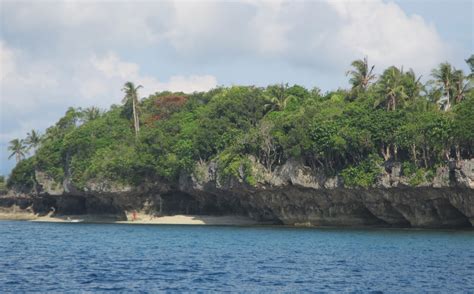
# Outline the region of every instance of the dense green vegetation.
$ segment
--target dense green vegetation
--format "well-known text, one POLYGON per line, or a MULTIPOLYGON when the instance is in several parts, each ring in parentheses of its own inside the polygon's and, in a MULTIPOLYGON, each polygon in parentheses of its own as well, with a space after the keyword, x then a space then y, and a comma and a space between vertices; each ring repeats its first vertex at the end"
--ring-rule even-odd
MULTIPOLYGON (((140 100, 138 96, 139 87, 129 82, 124 86, 124 105, 113 105, 106 113, 94 108, 84 109, 70 108, 56 124, 47 129, 43 137, 32 131, 26 140, 14 140, 10 149, 19 162, 9 178, 8 186, 33 186, 34 169, 41 169, 59 182, 69 175, 79 187, 91 179, 98 181, 107 179, 127 183, 134 183, 161 178, 175 182, 181 173, 193 171, 197 162, 216 160, 222 175, 239 177, 251 185, 255 184, 255 177, 252 173, 250 155, 257 159, 267 170, 272 170, 290 158, 300 158, 313 169, 321 169, 330 174, 341 173, 347 186, 367 187, 373 184, 384 162, 403 161, 403 171, 415 185, 432 174, 435 167, 452 159, 472 158, 474 142, 474 96, 472 71, 468 77, 445 62, 432 72, 432 80, 423 85, 413 71, 408 71, 395 67, 389 67, 378 77, 373 74, 373 68, 364 60, 356 60, 348 74, 352 88, 347 90, 340 89, 322 94, 317 88, 309 90, 297 85, 272 85, 265 88, 250 86, 220 87, 207 92, 190 94, 161 92, 140 100), (35 155, 23 161, 26 145, 35 150, 35 155)), ((472 68, 474 60, 472 56, 468 61, 472 68)))
POLYGON ((5 177, 2 175, 0 175, 0 194, 2 194, 6 192, 6 188, 5 177))

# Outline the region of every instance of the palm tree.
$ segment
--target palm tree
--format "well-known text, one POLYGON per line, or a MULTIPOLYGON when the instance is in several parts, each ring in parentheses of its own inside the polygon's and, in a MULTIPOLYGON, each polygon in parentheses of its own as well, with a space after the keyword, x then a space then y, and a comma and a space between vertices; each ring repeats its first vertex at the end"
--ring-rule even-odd
MULTIPOLYGON (((413 106, 417 103, 419 107, 420 106, 419 102, 420 102, 421 94, 422 92, 426 92, 426 90, 422 82, 420 82, 422 76, 417 77, 413 69, 410 69, 409 71, 403 74, 403 80, 402 82, 404 87, 404 91, 406 95, 406 97, 409 101, 408 102, 413 106)), ((422 98, 421 100, 427 102, 425 98, 422 98)))
POLYGON ((267 88, 266 92, 267 92, 265 96, 269 103, 265 104, 265 108, 269 109, 268 108, 279 111, 285 109, 287 104, 291 99, 295 99, 296 97, 292 95, 287 92, 288 88, 288 84, 278 84, 276 85, 272 85, 267 88))
POLYGON ((378 81, 380 99, 376 101, 375 106, 381 104, 385 104, 388 110, 395 111, 398 104, 404 102, 407 97, 406 90, 403 81, 404 76, 403 71, 394 66, 392 66, 386 69, 378 81))
POLYGON ((469 78, 465 77, 464 72, 461 70, 455 70, 454 69, 452 83, 453 81, 453 103, 457 104, 463 100, 466 92, 468 89, 469 84, 465 82, 469 80, 467 79, 469 78))
POLYGON ((417 97, 420 93, 420 92, 424 91, 424 86, 420 81, 422 77, 421 75, 417 77, 413 69, 410 69, 409 71, 405 73, 405 77, 407 80, 408 85, 409 83, 410 93, 412 97, 417 97))
POLYGON ((368 58, 365 56, 363 60, 359 59, 352 62, 351 65, 354 69, 347 71, 346 74, 351 76, 349 81, 352 86, 352 90, 358 91, 361 90, 366 90, 370 82, 375 79, 375 75, 373 72, 375 65, 371 66, 369 71, 368 58))
MULTIPOLYGON (((387 111, 396 111, 397 105, 404 104, 407 100, 408 96, 406 86, 406 79, 413 79, 415 74, 411 73, 408 76, 403 73, 403 68, 401 70, 394 66, 392 66, 384 71, 377 84, 377 91, 379 95, 378 101, 376 99, 375 106, 383 103, 386 107, 387 111)), ((385 152, 382 146, 382 154, 387 161, 391 156, 390 148, 391 146, 396 160, 397 158, 398 148, 397 144, 392 143, 385 146, 385 152)))
POLYGON ((96 119, 100 117, 102 113, 101 114, 101 110, 97 107, 93 106, 87 108, 82 111, 82 120, 85 122, 91 121, 96 119))
POLYGON ((433 69, 431 74, 435 79, 434 83, 438 86, 438 90, 443 94, 444 100, 444 110, 446 111, 450 109, 452 101, 453 74, 455 70, 449 63, 445 62, 440 64, 437 69, 433 69))
POLYGON ((470 69, 470 75, 469 73, 468 78, 472 80, 473 78, 474 80, 474 54, 473 54, 466 60, 465 60, 468 65, 470 69))
POLYGON ((24 142, 28 147, 28 151, 29 149, 33 149, 35 153, 37 148, 40 145, 41 141, 41 137, 37 131, 33 130, 31 132, 27 133, 27 136, 24 142))
POLYGON ((136 137, 138 137, 139 129, 138 107, 138 94, 137 90, 143 86, 139 85, 135 87, 134 83, 130 82, 126 82, 123 89, 121 90, 125 92, 125 96, 123 99, 123 103, 130 103, 131 101, 133 113, 133 117, 135 133, 136 137))
POLYGON ((12 152, 8 158, 9 159, 14 156, 15 156, 16 160, 17 163, 21 161, 25 156, 26 146, 24 145, 24 141, 19 139, 14 139, 9 142, 10 144, 8 148, 9 151, 13 151, 12 152))

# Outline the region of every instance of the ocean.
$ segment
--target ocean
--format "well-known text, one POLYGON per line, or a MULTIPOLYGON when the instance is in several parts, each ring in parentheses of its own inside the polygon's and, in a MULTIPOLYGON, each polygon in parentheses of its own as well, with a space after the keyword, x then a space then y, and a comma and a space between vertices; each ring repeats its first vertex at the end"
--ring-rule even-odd
POLYGON ((0 293, 19 292, 125 292, 129 293, 166 292, 237 292, 246 293, 289 292, 358 293, 451 292, 474 293, 474 231, 394 229, 357 229, 261 227, 146 225, 63 223, 39 223, 20 221, 0 221, 0 293))

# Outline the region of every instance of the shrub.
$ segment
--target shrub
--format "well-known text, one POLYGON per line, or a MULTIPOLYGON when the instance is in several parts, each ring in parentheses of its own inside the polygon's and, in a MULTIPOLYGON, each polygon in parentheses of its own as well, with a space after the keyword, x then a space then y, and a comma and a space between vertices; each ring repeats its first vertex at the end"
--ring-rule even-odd
POLYGON ((377 155, 372 154, 368 158, 357 165, 349 167, 341 171, 341 175, 344 180, 344 184, 349 187, 362 187, 367 188, 371 186, 376 182, 377 178, 381 171, 381 167, 382 159, 377 155))
POLYGON ((13 189, 24 192, 28 192, 32 190, 35 184, 35 157, 30 157, 30 158, 22 160, 18 163, 12 171, 7 183, 7 187, 10 189, 13 189))

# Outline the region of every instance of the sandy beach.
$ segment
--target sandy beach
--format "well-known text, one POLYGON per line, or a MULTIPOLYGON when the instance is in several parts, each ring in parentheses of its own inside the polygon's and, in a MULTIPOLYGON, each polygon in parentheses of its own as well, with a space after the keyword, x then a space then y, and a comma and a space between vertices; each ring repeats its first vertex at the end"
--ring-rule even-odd
POLYGON ((24 212, 0 212, 0 220, 23 220, 37 222, 65 222, 98 223, 136 224, 138 225, 145 224, 164 224, 168 225, 172 224, 179 225, 234 225, 238 226, 243 225, 255 225, 259 223, 247 217, 230 215, 224 216, 196 215, 177 215, 157 217, 142 213, 137 213, 134 221, 132 213, 127 214, 127 220, 121 220, 117 221, 114 216, 100 215, 73 215, 63 216, 53 215, 39 216, 32 213, 24 212))
POLYGON ((146 214, 142 214, 138 213, 136 218, 134 221, 131 214, 127 215, 128 221, 116 221, 116 223, 139 224, 167 224, 190 225, 254 225, 259 223, 247 217, 239 216, 234 216, 230 215, 226 216, 192 215, 177 215, 169 216, 153 217, 146 214))

